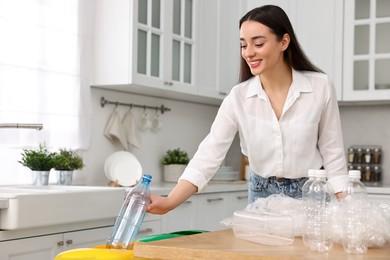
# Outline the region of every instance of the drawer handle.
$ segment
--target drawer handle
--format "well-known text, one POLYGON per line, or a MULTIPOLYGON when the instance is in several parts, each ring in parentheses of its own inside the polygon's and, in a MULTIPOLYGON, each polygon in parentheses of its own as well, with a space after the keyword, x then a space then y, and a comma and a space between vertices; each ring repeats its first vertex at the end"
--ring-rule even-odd
POLYGON ((62 247, 60 246, 64 246, 64 241, 58 241, 57 244, 57 246, 62 247))
POLYGON ((65 244, 66 242, 66 245, 72 245, 73 244, 73 240, 69 239, 71 240, 66 240, 65 244))
POLYGON ((216 198, 214 199, 207 199, 207 202, 210 202, 221 201, 224 199, 222 198, 216 198))
POLYGON ((166 81, 165 80, 164 85, 172 86, 173 84, 173 82, 170 82, 166 81))
POLYGON ((152 232, 154 230, 151 228, 147 228, 142 230, 141 230, 138 232, 139 234, 152 232))
POLYGON ((237 199, 240 200, 244 199, 248 199, 248 196, 237 196, 237 199))
POLYGON ((191 204, 193 202, 188 200, 183 203, 185 204, 191 204))

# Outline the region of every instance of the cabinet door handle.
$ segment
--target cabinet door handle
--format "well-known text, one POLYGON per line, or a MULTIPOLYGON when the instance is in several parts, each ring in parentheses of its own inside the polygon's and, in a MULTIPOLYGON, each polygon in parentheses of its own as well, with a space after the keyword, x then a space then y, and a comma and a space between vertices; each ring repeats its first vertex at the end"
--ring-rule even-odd
POLYGON ((154 230, 151 228, 147 228, 142 230, 141 230, 137 233, 139 234, 152 232, 154 230))
POLYGON ((248 199, 248 196, 237 196, 237 199, 240 200, 244 199, 248 199))
POLYGON ((172 86, 173 84, 173 82, 164 81, 164 85, 172 86))
POLYGON ((221 201, 224 199, 222 198, 216 198, 214 199, 207 199, 207 202, 210 202, 221 201))
POLYGON ((64 246, 64 241, 58 241, 57 244, 58 247, 64 246))
POLYGON ((65 244, 66 242, 66 245, 70 245, 73 244, 73 240, 69 239, 70 240, 66 240, 65 244))
POLYGON ((191 204, 193 202, 188 200, 183 203, 185 204, 191 204))

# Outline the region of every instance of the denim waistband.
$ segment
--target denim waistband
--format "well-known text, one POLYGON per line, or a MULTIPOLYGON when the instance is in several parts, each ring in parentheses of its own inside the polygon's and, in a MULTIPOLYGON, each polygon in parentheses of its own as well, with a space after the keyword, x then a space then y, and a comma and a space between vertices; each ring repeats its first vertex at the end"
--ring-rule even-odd
POLYGON ((298 182, 305 181, 309 178, 308 177, 294 178, 288 178, 273 176, 265 178, 258 176, 259 178, 263 180, 263 186, 264 188, 268 187, 268 184, 271 183, 276 183, 280 185, 291 185, 296 186, 298 182))

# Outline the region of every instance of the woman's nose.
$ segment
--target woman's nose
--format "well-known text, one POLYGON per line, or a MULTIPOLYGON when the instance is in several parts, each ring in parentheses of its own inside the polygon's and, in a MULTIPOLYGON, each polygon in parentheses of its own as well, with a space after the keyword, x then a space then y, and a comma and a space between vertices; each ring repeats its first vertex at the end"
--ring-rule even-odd
POLYGON ((248 45, 244 50, 243 48, 243 52, 242 54, 244 58, 250 58, 254 56, 255 54, 255 53, 252 47, 248 45))

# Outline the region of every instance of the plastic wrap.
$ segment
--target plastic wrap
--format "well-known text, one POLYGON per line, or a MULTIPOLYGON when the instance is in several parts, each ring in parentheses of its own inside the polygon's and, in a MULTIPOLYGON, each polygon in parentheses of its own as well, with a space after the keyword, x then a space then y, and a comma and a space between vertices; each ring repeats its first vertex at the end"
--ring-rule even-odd
MULTIPOLYGON (((254 203, 248 205, 244 211, 263 216, 266 214, 276 214, 286 219, 291 218, 294 227, 293 231, 295 236, 302 236, 304 230, 307 222, 304 209, 304 202, 300 199, 295 199, 282 194, 278 195, 272 195, 266 198, 257 198, 254 203)), ((363 213, 361 217, 364 224, 364 229, 365 239, 369 248, 378 247, 384 247, 390 245, 390 204, 386 203, 375 203, 365 200, 357 203, 356 207, 361 207, 363 213)), ((342 239, 344 235, 343 221, 345 217, 345 209, 346 205, 345 201, 340 202, 336 200, 328 204, 327 209, 327 215, 330 219, 329 229, 331 229, 333 241, 336 243, 342 243, 342 239)), ((239 225, 249 226, 253 225, 253 221, 249 220, 238 219, 233 216, 222 221, 221 224, 226 227, 232 228, 240 221, 239 225), (247 221, 246 223, 241 221, 247 221)), ((240 235, 243 236, 245 232, 252 232, 250 228, 248 229, 245 228, 240 230, 240 235)), ((280 225, 277 220, 271 225, 280 225)))

